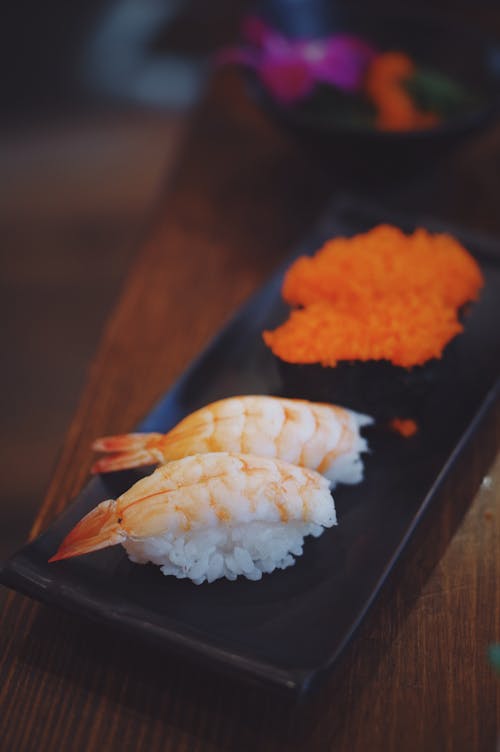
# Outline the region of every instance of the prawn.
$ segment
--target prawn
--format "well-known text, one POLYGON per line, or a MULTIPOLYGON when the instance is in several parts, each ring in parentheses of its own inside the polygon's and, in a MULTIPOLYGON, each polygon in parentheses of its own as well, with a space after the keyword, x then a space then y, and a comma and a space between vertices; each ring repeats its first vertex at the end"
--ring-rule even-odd
POLYGON ((93 449, 108 454, 95 462, 92 469, 93 473, 106 472, 154 464, 164 464, 190 455, 211 452, 238 452, 279 459, 318 471, 333 482, 356 483, 363 479, 363 466, 359 454, 367 450, 367 442, 360 434, 360 428, 372 423, 372 419, 339 406, 262 395, 233 397, 214 402, 190 414, 167 433, 134 433, 100 438, 94 442, 93 449))

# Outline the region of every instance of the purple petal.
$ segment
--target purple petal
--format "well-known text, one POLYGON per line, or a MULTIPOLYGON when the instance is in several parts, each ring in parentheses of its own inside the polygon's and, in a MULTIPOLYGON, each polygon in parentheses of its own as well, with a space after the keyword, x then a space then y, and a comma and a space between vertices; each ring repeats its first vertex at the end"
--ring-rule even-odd
POLYGON ((242 31, 244 38, 252 45, 258 48, 260 52, 266 56, 271 55, 285 55, 293 57, 297 57, 297 53, 294 47, 294 42, 282 34, 277 30, 269 26, 260 18, 256 16, 249 16, 243 21, 242 31))
POLYGON ((261 61, 258 71, 262 82, 275 99, 286 105, 296 102, 310 94, 314 87, 315 81, 310 69, 303 61, 298 60, 292 61, 288 60, 281 62, 275 59, 261 61))
POLYGON ((377 53, 373 47, 357 37, 349 35, 340 35, 323 40, 313 40, 306 42, 302 42, 301 56, 308 61, 316 79, 348 91, 356 90, 361 86, 367 67, 370 62, 377 53))

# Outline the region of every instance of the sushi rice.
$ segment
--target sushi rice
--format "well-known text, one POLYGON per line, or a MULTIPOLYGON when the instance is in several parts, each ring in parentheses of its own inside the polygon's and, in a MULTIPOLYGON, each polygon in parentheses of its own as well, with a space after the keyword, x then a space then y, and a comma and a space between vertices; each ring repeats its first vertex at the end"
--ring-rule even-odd
MULTIPOLYGON (((255 521, 233 527, 218 526, 180 536, 170 532, 160 536, 144 540, 126 541, 124 546, 131 561, 140 564, 151 562, 159 566, 163 574, 172 575, 180 579, 188 578, 196 584, 210 583, 219 578, 234 580, 240 575, 250 580, 260 580, 263 574, 292 566, 295 562, 294 557, 302 555, 304 539, 308 534, 318 538, 324 530, 320 524, 297 522, 284 524, 255 521)), ((335 524, 336 520, 332 517, 329 523, 335 524)))

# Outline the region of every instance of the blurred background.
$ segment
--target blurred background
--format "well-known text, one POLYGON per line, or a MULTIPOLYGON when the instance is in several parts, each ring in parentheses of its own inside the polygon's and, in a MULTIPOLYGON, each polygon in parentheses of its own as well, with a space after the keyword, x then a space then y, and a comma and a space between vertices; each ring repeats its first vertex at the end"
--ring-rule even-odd
POLYGON ((2 124, 0 138, 1 307, 4 325, 2 381, 3 411, 0 458, 2 509, 0 528, 0 559, 22 544, 39 505, 101 331, 154 206, 177 158, 191 113, 204 85, 206 49, 204 27, 217 45, 218 11, 231 16, 230 3, 181 2, 177 0, 94 0, 71 2, 22 0, 7 7, 3 24, 2 124))
MULTIPOLYGON (((184 140, 209 76, 209 54, 235 38, 242 13, 253 5, 242 0, 78 0, 71 2, 21 0, 4 8, 1 47, 4 58, 1 97, 0 157, 1 296, 3 331, 1 477, 0 560, 22 545, 43 495, 101 331, 162 191, 182 153, 184 140)), ((477 218, 482 229, 500 233, 496 196, 480 192, 484 171, 499 174, 500 157, 479 161, 474 143, 460 154, 460 179, 469 181, 467 196, 477 183, 477 218)), ((402 0, 393 7, 430 8, 499 35, 500 19, 497 0, 402 0)), ((460 214, 460 188, 452 196, 454 218, 460 214)), ((498 139, 498 127, 481 135, 481 139, 498 139)), ((295 0, 288 0, 291 13, 295 0)))

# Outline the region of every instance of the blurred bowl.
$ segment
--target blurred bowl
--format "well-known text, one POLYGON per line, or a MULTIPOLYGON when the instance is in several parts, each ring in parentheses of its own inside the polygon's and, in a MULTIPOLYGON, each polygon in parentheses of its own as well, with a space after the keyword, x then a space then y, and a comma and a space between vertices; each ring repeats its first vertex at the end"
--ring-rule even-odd
MULTIPOLYGON (((478 32, 443 19, 419 13, 378 14, 362 12, 358 9, 343 7, 341 11, 337 8, 330 28, 323 27, 321 35, 326 36, 336 31, 357 34, 383 51, 394 50, 407 52, 419 65, 447 76, 472 95, 473 104, 458 115, 447 118, 434 127, 423 130, 401 131, 382 131, 368 125, 347 123, 345 119, 326 119, 323 113, 299 106, 283 106, 270 95, 255 74, 247 73, 248 89, 261 107, 283 126, 296 135, 304 145, 323 159, 334 159, 337 169, 344 167, 349 174, 383 171, 386 176, 395 176, 432 166, 466 139, 484 129, 499 113, 500 95, 500 46, 478 32)), ((290 30, 283 29, 285 34, 290 34, 290 30)), ((276 19, 269 18, 271 25, 276 19)))

